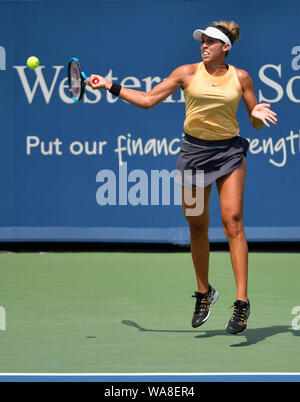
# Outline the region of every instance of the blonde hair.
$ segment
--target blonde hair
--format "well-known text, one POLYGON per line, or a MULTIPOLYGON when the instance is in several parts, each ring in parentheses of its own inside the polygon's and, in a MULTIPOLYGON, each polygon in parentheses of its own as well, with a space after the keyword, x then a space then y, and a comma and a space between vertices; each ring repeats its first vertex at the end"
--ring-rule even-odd
POLYGON ((228 36, 232 43, 233 45, 240 37, 240 28, 238 24, 237 24, 233 21, 216 21, 211 25, 219 29, 227 36, 228 36))

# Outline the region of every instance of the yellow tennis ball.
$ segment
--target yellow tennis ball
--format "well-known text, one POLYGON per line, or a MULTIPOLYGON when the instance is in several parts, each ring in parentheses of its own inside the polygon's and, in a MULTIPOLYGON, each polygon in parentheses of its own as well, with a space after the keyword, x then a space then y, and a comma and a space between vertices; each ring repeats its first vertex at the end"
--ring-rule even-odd
POLYGON ((27 66, 32 69, 36 69, 34 68, 38 67, 39 63, 39 59, 37 57, 33 56, 32 56, 27 59, 27 66))

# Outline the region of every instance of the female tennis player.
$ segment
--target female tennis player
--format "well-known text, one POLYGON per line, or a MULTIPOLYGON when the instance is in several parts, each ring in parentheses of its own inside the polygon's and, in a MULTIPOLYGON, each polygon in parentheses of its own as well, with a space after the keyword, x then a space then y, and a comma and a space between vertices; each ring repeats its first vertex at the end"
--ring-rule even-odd
POLYGON ((172 72, 168 78, 148 92, 139 91, 122 87, 118 84, 113 83, 98 75, 92 75, 86 83, 94 89, 104 88, 115 95, 132 104, 145 109, 154 107, 180 88, 184 91, 186 106, 186 116, 184 124, 185 134, 178 159, 177 169, 182 173, 187 170, 191 170, 194 178, 199 170, 204 171, 204 190, 192 184, 192 188, 183 190, 191 193, 191 197, 204 197, 204 206, 203 213, 196 216, 186 213, 189 207, 183 198, 183 210, 189 225, 192 258, 195 270, 198 288, 194 295, 196 303, 191 326, 198 327, 209 318, 211 306, 217 301, 218 293, 209 283, 209 256, 210 252, 208 235, 209 223, 209 202, 212 185, 215 181, 219 195, 223 229, 229 244, 231 261, 236 282, 236 299, 234 303, 234 310, 226 328, 229 333, 237 334, 243 332, 247 326, 247 320, 250 314, 250 304, 247 293, 248 271, 248 248, 243 225, 243 208, 244 188, 247 168, 245 159, 249 144, 247 140, 239 136, 239 127, 235 116, 242 97, 248 110, 250 123, 257 129, 277 123, 276 113, 270 110, 270 104, 258 104, 255 94, 252 80, 247 72, 228 64, 225 60, 233 45, 239 39, 240 27, 233 21, 218 21, 203 30, 198 29, 193 34, 195 40, 201 41, 201 50, 202 62, 178 67, 172 72), (92 82, 94 78, 98 78, 100 82, 96 85, 92 82))

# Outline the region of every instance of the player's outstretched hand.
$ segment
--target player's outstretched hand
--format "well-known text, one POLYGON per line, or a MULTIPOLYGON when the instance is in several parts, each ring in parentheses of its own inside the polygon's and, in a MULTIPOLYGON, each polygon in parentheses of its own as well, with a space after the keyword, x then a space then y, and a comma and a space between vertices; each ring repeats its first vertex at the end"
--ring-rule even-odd
POLYGON ((262 121, 267 127, 271 127, 270 126, 267 121, 271 122, 273 124, 277 124, 277 117, 276 119, 277 114, 271 110, 270 109, 270 104, 262 103, 261 104, 257 104, 253 109, 251 115, 255 118, 262 121))
POLYGON ((93 89, 99 89, 106 88, 106 84, 109 82, 103 77, 98 75, 93 74, 87 79, 86 84, 89 86, 93 89))

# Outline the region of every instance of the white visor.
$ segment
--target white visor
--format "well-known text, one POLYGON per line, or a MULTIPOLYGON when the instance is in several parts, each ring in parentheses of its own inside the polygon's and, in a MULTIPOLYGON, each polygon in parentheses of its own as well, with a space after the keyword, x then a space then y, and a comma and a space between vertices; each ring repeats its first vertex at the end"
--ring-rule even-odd
POLYGON ((212 38, 221 40, 222 41, 230 46, 231 49, 232 45, 232 44, 229 38, 222 32, 218 29, 210 26, 203 30, 198 29, 194 31, 193 36, 195 40, 201 41, 203 33, 204 34, 212 38))

